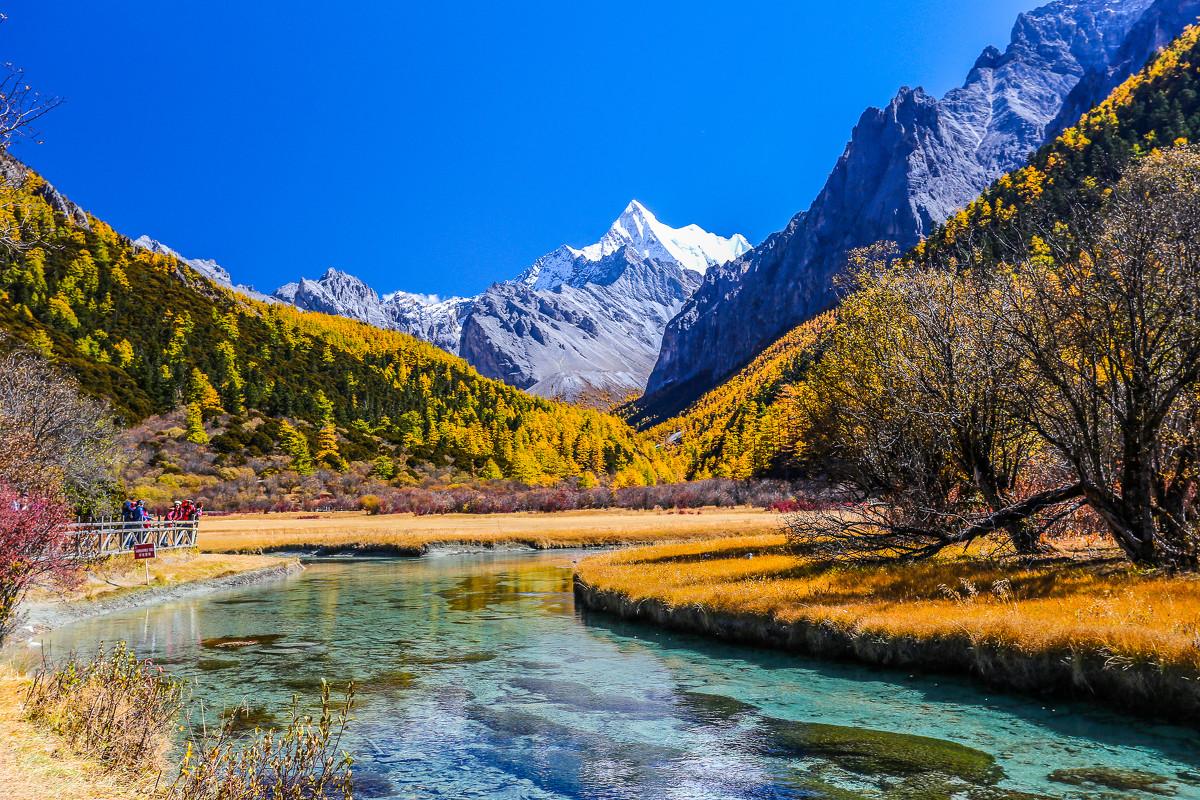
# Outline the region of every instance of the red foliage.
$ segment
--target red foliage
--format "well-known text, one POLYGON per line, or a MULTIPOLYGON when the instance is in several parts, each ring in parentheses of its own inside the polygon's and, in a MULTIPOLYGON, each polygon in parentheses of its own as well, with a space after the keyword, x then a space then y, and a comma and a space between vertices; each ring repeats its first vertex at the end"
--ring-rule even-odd
POLYGON ((68 588, 78 580, 81 565, 76 555, 73 541, 66 527, 70 519, 69 511, 61 501, 38 497, 23 497, 17 492, 5 486, 0 486, 0 643, 10 634, 15 621, 16 608, 28 590, 37 584, 68 588))

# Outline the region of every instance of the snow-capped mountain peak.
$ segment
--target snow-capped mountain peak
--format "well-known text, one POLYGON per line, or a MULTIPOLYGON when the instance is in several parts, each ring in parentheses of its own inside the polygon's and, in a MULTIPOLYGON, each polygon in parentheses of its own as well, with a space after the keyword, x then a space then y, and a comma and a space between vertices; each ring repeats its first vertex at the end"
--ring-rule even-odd
POLYGON ((661 222, 637 199, 631 201, 598 242, 579 249, 564 245, 539 259, 515 281, 536 289, 553 289, 570 282, 581 261, 597 262, 626 247, 642 258, 673 264, 703 275, 709 268, 725 264, 751 249, 749 242, 740 234, 725 238, 692 224, 676 229, 661 222))
POLYGON ((599 241, 582 249, 564 245, 540 258, 515 280, 497 282, 476 297, 442 299, 437 296, 397 291, 381 296, 360 280, 332 268, 317 280, 305 279, 280 287, 274 297, 303 309, 341 315, 414 335, 463 357, 481 373, 538 394, 573 399, 616 399, 642 388, 658 354, 663 329, 701 282, 700 273, 736 258, 751 247, 742 235, 724 239, 693 224, 677 230, 661 222, 636 199, 628 205, 599 241))
POLYGON ((727 238, 709 232, 694 224, 676 229, 661 222, 637 199, 631 201, 600 242, 584 251, 591 257, 590 249, 596 253, 595 261, 625 246, 630 246, 644 258, 674 261, 684 268, 703 274, 708 268, 726 263, 752 248, 749 243, 740 233, 727 238))

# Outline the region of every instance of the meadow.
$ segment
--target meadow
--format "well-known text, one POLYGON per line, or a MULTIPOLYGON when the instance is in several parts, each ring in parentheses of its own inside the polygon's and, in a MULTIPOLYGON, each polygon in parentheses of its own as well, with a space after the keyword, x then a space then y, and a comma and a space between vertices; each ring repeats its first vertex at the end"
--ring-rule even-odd
POLYGON ((724 508, 687 511, 641 511, 610 509, 548 513, 415 515, 401 514, 372 516, 357 512, 248 514, 206 518, 201 524, 199 542, 201 550, 212 553, 244 553, 295 550, 352 551, 381 551, 399 554, 419 554, 433 547, 455 548, 524 547, 539 549, 618 546, 669 541, 706 540, 738 535, 776 533, 782 528, 780 514, 752 508, 724 508))
POLYGON ((699 608, 705 611, 832 627, 855 636, 900 641, 961 641, 974 649, 985 648, 1030 655, 1058 654, 1100 658, 1110 670, 1144 665, 1196 674, 1200 669, 1200 579, 1134 568, 1100 542, 1063 542, 1057 555, 1031 563, 959 552, 921 563, 861 566, 812 562, 788 552, 783 535, 771 534, 653 547, 596 555, 580 561, 576 574, 586 585, 636 601, 657 600, 673 608, 699 608))

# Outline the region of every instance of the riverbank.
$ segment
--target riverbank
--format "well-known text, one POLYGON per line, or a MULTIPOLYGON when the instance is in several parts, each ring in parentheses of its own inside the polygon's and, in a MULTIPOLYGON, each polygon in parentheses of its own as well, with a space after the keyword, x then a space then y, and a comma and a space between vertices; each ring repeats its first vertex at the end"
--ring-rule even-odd
POLYGON ((180 552, 167 554, 142 562, 135 562, 129 557, 115 558, 88 572, 79 588, 65 595, 33 594, 21 605, 22 624, 13 637, 14 643, 23 641, 36 642, 38 636, 50 630, 82 619, 167 601, 287 577, 303 569, 298 559, 255 555, 218 555, 180 552))
POLYGON ((1026 692, 1080 697, 1134 712, 1195 724, 1200 715, 1200 580, 1140 573, 1113 558, 1071 556, 1031 567, 964 556, 922 564, 861 567, 814 564, 786 552, 784 536, 774 535, 640 549, 593 556, 579 562, 575 578, 576 601, 584 608, 731 641, 896 668, 969 673, 994 686, 1026 692))
POLYGON ((214 553, 246 553, 301 552, 314 555, 355 555, 418 556, 440 550, 509 549, 565 549, 624 546, 672 541, 707 540, 720 537, 777 532, 783 523, 779 514, 751 508, 710 508, 685 511, 637 511, 618 509, 561 512, 476 515, 464 514, 416 516, 409 514, 371 516, 355 512, 312 514, 253 514, 206 518, 201 524, 199 542, 202 551, 214 553))

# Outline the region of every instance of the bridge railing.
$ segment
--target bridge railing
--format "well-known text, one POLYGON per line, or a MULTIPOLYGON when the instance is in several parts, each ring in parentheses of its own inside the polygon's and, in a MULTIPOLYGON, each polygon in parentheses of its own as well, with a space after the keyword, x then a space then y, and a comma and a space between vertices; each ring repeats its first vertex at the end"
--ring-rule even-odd
POLYGON ((155 550, 189 549, 197 546, 198 521, 160 521, 126 522, 102 522, 76 523, 69 526, 70 533, 74 537, 76 553, 79 557, 92 558, 132 553, 135 545, 155 544, 155 550))

